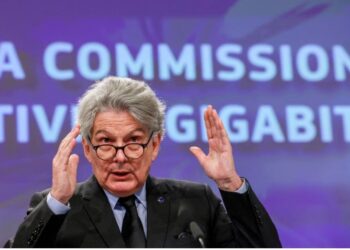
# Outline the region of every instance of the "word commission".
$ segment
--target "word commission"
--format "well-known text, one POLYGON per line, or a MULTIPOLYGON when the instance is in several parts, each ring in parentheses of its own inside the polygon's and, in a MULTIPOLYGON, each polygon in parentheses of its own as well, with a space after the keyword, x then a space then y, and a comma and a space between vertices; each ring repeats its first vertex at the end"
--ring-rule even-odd
MULTIPOLYGON (((286 44, 279 45, 261 44, 255 44, 245 47, 239 44, 227 43, 218 45, 206 44, 185 44, 175 49, 168 44, 163 43, 156 45, 145 43, 136 48, 129 48, 125 43, 117 43, 111 46, 96 42, 89 42, 78 45, 68 42, 52 42, 44 48, 42 59, 44 69, 47 75, 55 80, 70 80, 78 75, 89 80, 96 80, 112 74, 120 76, 139 76, 146 80, 159 80, 164 81, 181 78, 187 81, 210 81, 237 82, 243 79, 258 82, 277 80, 284 82, 299 80, 310 82, 332 81, 339 82, 346 81, 350 71, 350 55, 344 46, 337 44, 326 48, 317 44, 306 44, 296 47, 286 44), (67 66, 66 61, 75 62, 73 66, 67 66)), ((16 79, 24 79, 26 75, 14 43, 10 42, 0 42, 0 79, 3 73, 9 73, 16 79)))

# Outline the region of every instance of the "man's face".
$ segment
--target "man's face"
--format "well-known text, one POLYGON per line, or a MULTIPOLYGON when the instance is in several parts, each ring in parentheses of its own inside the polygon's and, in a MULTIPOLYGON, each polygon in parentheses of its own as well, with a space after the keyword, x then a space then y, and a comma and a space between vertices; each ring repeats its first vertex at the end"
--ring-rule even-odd
MULTIPOLYGON (((155 160, 158 154, 160 142, 160 135, 157 134, 149 143, 144 150, 144 154, 139 159, 128 159, 120 148, 112 160, 106 161, 102 160, 97 157, 96 152, 86 140, 83 140, 84 154, 92 166, 94 175, 101 186, 107 191, 120 197, 128 196, 138 191, 145 183, 149 172, 152 161, 155 160)), ((113 110, 108 110, 103 112, 98 113, 95 119, 91 133, 91 141, 92 145, 111 144, 119 147, 129 143, 146 143, 150 135, 148 131, 136 120, 127 112, 123 111, 117 112, 113 110)))

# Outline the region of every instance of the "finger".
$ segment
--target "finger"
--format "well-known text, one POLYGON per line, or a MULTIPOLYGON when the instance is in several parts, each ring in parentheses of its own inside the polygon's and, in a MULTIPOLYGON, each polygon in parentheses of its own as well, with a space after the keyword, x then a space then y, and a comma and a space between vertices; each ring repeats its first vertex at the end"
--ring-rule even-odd
POLYGON ((74 138, 69 145, 66 148, 59 150, 53 160, 53 167, 57 169, 57 170, 59 169, 66 170, 68 166, 69 162, 69 158, 71 155, 72 151, 76 144, 76 140, 74 138))
POLYGON ((80 125, 76 125, 66 136, 62 141, 55 156, 53 162, 55 167, 56 166, 61 166, 62 168, 66 168, 70 156, 72 151, 76 144, 76 138, 80 133, 80 125))
POLYGON ((230 144, 230 140, 229 139, 228 134, 224 126, 222 121, 219 116, 217 116, 220 136, 223 144, 226 145, 226 144, 230 144))
POLYGON ((73 138, 67 143, 68 144, 64 146, 66 147, 60 147, 58 150, 57 154, 58 158, 64 158, 66 159, 66 163, 68 162, 68 158, 71 154, 72 151, 76 144, 76 140, 77 139, 73 138))
POLYGON ((79 136, 80 132, 80 125, 76 125, 65 137, 61 142, 60 147, 59 145, 58 151, 64 150, 65 148, 73 146, 72 145, 72 141, 76 141, 74 140, 79 136))
POLYGON ((76 126, 72 128, 72 129, 65 137, 61 142, 60 147, 59 145, 59 150, 60 148, 64 148, 66 147, 70 144, 71 140, 77 138, 80 133, 80 125, 76 125, 76 126))
POLYGON ((212 106, 210 106, 212 105, 208 106, 207 113, 207 117, 209 126, 208 130, 210 131, 210 135, 209 139, 211 139, 215 138, 216 134, 216 127, 215 122, 213 118, 213 110, 214 110, 212 106))
POLYGON ((232 146, 227 132, 225 128, 221 119, 215 109, 214 116, 215 114, 215 119, 217 123, 217 129, 219 138, 219 142, 218 142, 221 147, 222 150, 228 150, 232 151, 232 146))
POLYGON ((214 116, 214 110, 215 109, 211 108, 208 113, 209 121, 210 121, 211 129, 212 138, 216 138, 217 136, 217 126, 214 116))
POLYGON ((72 179, 76 181, 77 177, 77 170, 79 162, 79 156, 77 154, 73 154, 71 155, 70 156, 68 162, 68 172, 72 179))
POLYGON ((204 116, 205 123, 207 135, 208 139, 212 138, 211 126, 209 116, 209 110, 211 107, 211 105, 209 105, 205 111, 204 116))
POLYGON ((192 146, 191 145, 190 150, 195 157, 196 157, 199 162, 201 166, 204 166, 206 156, 202 150, 198 147, 194 146, 192 146))
POLYGON ((214 109, 213 113, 213 117, 215 124, 217 134, 217 138, 218 138, 220 143, 226 143, 225 138, 226 140, 227 136, 225 129, 221 120, 216 110, 214 109))

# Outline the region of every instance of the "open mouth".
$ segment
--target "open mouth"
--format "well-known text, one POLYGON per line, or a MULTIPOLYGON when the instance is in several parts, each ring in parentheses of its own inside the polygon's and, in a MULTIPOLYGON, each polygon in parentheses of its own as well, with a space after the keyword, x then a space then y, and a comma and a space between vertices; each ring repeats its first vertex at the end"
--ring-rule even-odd
POLYGON ((131 173, 129 172, 114 172, 113 174, 119 177, 124 177, 128 175, 129 174, 131 173))

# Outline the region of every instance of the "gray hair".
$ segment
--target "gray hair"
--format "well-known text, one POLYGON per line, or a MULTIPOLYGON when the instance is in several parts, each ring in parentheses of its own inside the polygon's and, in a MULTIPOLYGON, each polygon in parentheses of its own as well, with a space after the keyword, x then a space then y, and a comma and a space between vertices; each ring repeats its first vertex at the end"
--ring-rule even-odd
POLYGON ((81 127, 81 134, 83 138, 87 139, 91 138, 91 132, 95 118, 98 113, 110 108, 117 111, 127 111, 150 132, 159 133, 163 138, 164 134, 164 127, 165 103, 158 99, 154 91, 149 87, 147 83, 127 78, 109 76, 91 85, 90 87, 79 100, 78 105, 78 122, 81 127))

